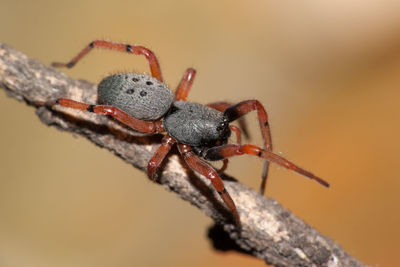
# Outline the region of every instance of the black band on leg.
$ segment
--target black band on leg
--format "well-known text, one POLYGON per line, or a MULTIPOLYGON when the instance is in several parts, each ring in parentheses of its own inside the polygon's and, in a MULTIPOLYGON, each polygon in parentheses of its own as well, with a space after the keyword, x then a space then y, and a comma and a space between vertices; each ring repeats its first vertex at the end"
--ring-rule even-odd
POLYGON ((87 109, 87 111, 92 112, 94 112, 94 109, 95 105, 89 105, 87 109))
POLYGON ((224 114, 227 118, 229 122, 231 122, 239 118, 240 116, 236 109, 238 105, 242 104, 241 103, 237 103, 239 104, 236 104, 227 108, 224 113, 224 114))
POLYGON ((208 149, 204 151, 203 150, 203 155, 204 159, 211 161, 216 161, 225 159, 225 157, 224 156, 220 154, 218 147, 213 147, 208 149))
POLYGON ((216 191, 221 195, 227 193, 227 191, 224 187, 222 191, 216 191))

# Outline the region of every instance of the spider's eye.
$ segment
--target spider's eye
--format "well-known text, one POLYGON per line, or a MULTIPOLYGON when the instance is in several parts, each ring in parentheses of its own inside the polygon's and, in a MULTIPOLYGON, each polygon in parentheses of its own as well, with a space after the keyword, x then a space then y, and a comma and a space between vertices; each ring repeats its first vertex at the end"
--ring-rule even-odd
POLYGON ((225 129, 226 127, 226 122, 222 122, 219 126, 218 125, 216 129, 218 130, 216 131, 221 131, 225 129))

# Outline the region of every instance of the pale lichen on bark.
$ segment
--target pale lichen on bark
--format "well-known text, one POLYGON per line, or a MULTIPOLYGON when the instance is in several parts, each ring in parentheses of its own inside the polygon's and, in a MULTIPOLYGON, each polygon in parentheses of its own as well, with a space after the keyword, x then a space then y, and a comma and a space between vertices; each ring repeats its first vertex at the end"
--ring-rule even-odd
MULTIPOLYGON (((168 190, 176 193, 183 199, 196 206, 215 221, 219 226, 212 229, 209 235, 219 249, 234 249, 258 257, 275 266, 365 266, 352 257, 338 245, 330 239, 324 236, 270 198, 262 196, 236 181, 224 181, 227 189, 236 203, 243 227, 239 232, 232 223, 232 218, 214 190, 209 186, 209 182, 203 177, 198 177, 186 169, 177 155, 172 155, 167 161, 160 175, 159 183, 168 190), (223 229, 226 233, 223 244, 218 245, 220 233, 218 229, 223 229)), ((127 162, 144 171, 151 156, 159 144, 159 136, 148 137, 130 130, 105 117, 60 107, 52 109, 41 105, 43 102, 63 97, 94 104, 96 100, 96 86, 88 82, 74 80, 62 73, 33 60, 4 44, 0 44, 0 87, 4 88, 8 96, 21 100, 36 108, 36 112, 43 123, 54 126, 59 129, 84 136, 97 145, 107 149, 127 162)), ((147 179, 144 173, 143 178, 147 179)))

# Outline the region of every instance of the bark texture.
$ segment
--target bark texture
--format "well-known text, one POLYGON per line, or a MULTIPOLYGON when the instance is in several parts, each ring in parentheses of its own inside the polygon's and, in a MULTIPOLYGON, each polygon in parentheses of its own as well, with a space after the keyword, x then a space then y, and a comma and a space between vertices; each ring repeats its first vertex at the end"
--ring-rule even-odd
MULTIPOLYGON (((266 263, 278 266, 365 266, 352 257, 337 244, 311 227, 284 208, 273 199, 262 196, 253 190, 231 179, 224 182, 227 189, 236 203, 243 227, 239 232, 233 224, 231 216, 216 193, 205 178, 188 171, 178 156, 175 154, 169 157, 159 176, 159 183, 168 190, 175 193, 201 210, 215 221, 216 226, 209 231, 209 237, 213 240, 215 248, 223 250, 233 249, 263 259, 266 263)), ((88 82, 74 80, 50 67, 28 57, 8 46, 0 43, 0 85, 5 91, 7 95, 28 104, 36 108, 36 113, 44 124, 54 126, 61 130, 84 136, 92 142, 99 146, 109 150, 116 155, 137 168, 146 171, 147 163, 153 153, 159 144, 160 136, 147 136, 133 131, 106 117, 57 106, 51 109, 42 105, 44 102, 63 97, 94 104, 96 100, 96 86, 88 82)), ((143 178, 147 179, 144 173, 143 178)))

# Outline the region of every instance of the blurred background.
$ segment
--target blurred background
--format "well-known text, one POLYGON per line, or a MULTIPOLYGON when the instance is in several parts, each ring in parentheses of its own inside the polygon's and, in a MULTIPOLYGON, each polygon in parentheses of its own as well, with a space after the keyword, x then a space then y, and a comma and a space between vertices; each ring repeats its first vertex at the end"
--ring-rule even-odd
MULTIPOLYGON (((400 47, 400 2, 393 0, 375 1, 371 0, 305 1, 182 1, 175 0, 123 1, 28 1, 0 0, 0 40, 48 65, 53 61, 68 61, 92 40, 101 39, 148 46, 158 55, 166 82, 173 89, 188 66, 199 70, 189 100, 203 103, 223 100, 234 102, 246 99, 259 99, 269 112, 275 151, 329 181, 332 187, 327 189, 292 172, 273 165, 267 189, 267 193, 314 227, 340 244, 352 255, 367 264, 377 266, 395 266, 398 262, 400 184, 398 164, 399 151, 400 47)), ((1 90, 0 95, 1 151, 0 160, 0 266, 266 266, 261 260, 231 252, 225 253, 214 251, 205 235, 212 221, 197 210, 148 180, 146 176, 110 153, 93 145, 81 137, 76 138, 40 123, 32 108, 9 98, 1 90)), ((72 77, 97 83, 108 74, 122 71, 149 72, 145 58, 116 52, 96 50, 70 70, 63 70, 72 77)), ((227 172, 257 190, 263 161, 256 158, 244 157, 234 159, 227 172)), ((253 135, 251 142, 261 144, 256 115, 251 113, 247 118, 253 135)))

